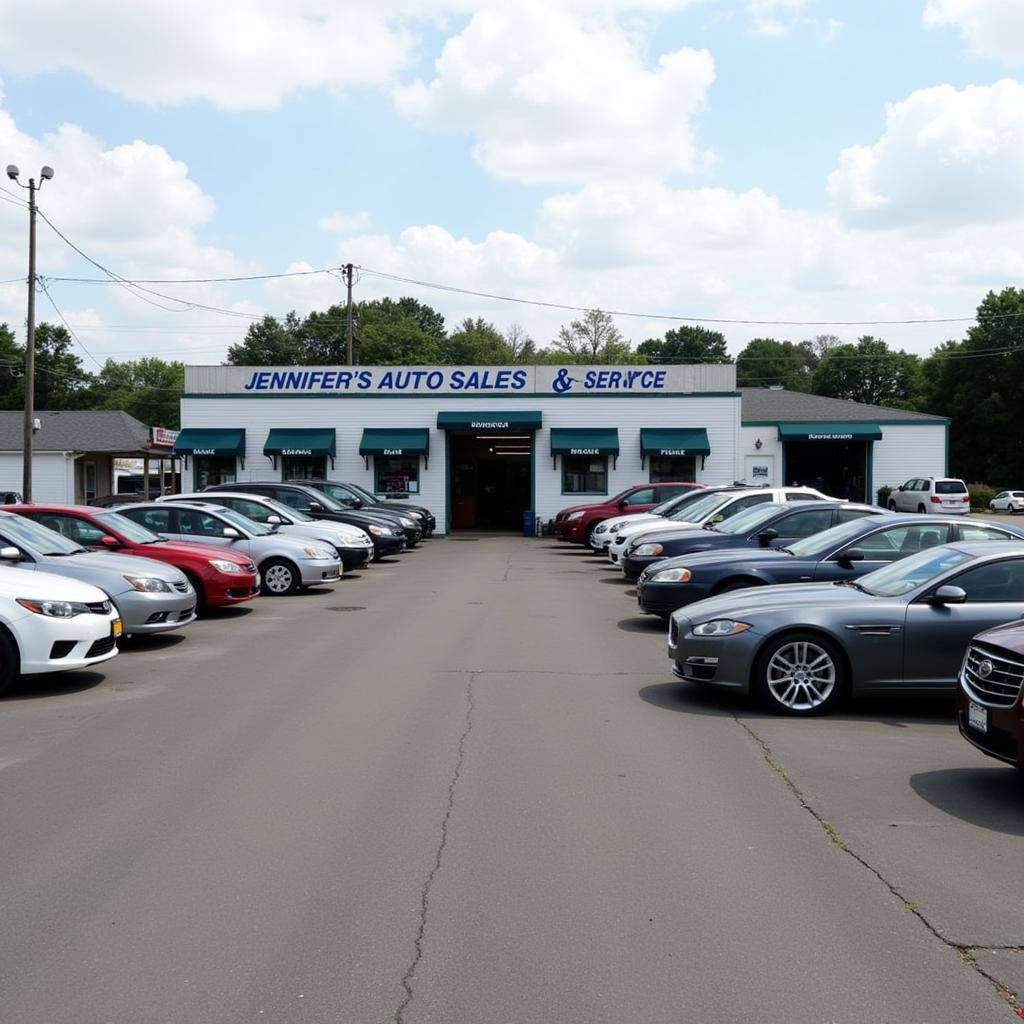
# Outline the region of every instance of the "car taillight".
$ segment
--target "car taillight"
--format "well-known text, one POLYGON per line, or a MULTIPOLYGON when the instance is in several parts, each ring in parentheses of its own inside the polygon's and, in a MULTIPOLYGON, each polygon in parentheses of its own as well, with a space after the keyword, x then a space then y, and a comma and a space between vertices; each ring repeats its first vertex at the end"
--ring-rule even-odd
POLYGON ((942 500, 939 496, 933 494, 930 498, 931 503, 940 504, 942 500))
POLYGON ((969 502, 970 498, 969 495, 964 495, 962 499, 964 503, 965 502, 969 502))

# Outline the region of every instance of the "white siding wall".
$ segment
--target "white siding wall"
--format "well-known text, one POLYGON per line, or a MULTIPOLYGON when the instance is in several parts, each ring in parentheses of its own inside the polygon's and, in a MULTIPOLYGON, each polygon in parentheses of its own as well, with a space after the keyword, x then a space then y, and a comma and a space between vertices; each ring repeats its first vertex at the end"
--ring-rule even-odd
MULTIPOLYGON (((543 414, 543 427, 536 435, 535 512, 546 520, 564 506, 599 499, 561 494, 561 464, 552 469, 549 432, 552 427, 617 427, 621 447, 616 469, 609 468, 609 495, 649 478, 649 466, 640 467, 640 429, 650 427, 702 427, 707 429, 711 450, 703 470, 697 457, 697 481, 712 484, 733 482, 743 471, 739 449, 740 398, 736 396, 638 397, 611 398, 532 396, 528 398, 481 398, 432 395, 428 397, 324 399, 308 398, 184 398, 181 403, 182 426, 192 428, 217 427, 245 427, 247 447, 245 469, 239 468, 239 480, 280 479, 280 472, 261 451, 271 427, 335 427, 337 434, 337 458, 331 478, 356 482, 373 490, 373 460, 367 470, 358 450, 364 427, 426 427, 430 429, 430 468, 420 470, 420 493, 409 500, 429 507, 437 515, 439 531, 444 529, 446 489, 446 432, 435 429, 438 411, 489 412, 539 409, 543 414)), ((193 486, 192 465, 183 477, 186 488, 193 486)))
POLYGON ((874 465, 872 485, 876 495, 879 488, 886 485, 896 487, 912 477, 940 477, 946 475, 946 433, 944 424, 939 423, 934 425, 882 425, 883 440, 874 442, 874 465))
POLYGON ((783 486, 788 482, 781 479, 782 465, 782 445, 778 438, 778 426, 743 426, 741 430, 741 444, 744 457, 743 466, 737 478, 749 484, 757 484, 761 486, 783 486), (758 477, 754 479, 751 469, 754 464, 769 466, 769 478, 758 477), (763 443, 760 449, 755 446, 758 439, 763 443))
MULTIPOLYGON (((74 459, 66 457, 64 453, 47 453, 33 452, 33 500, 37 502, 70 503, 75 502, 74 479, 74 459)), ((0 454, 0 489, 22 492, 23 459, 20 451, 16 453, 5 452, 0 454)))

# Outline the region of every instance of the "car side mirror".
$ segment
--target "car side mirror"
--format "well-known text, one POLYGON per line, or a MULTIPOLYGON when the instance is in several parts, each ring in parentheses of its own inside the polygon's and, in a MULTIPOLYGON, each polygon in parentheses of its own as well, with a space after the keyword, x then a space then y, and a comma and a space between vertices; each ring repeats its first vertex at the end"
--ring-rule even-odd
POLYGON ((278 526, 282 524, 283 520, 278 516, 273 514, 267 517, 266 524, 273 526, 278 526))
POLYGON ((119 548, 121 545, 117 539, 109 535, 103 535, 100 539, 101 545, 108 548, 119 548))
POLYGON ((852 564, 859 561, 863 561, 865 557, 863 550, 856 548, 851 548, 841 554, 837 560, 840 564, 852 564))
POLYGON ((621 510, 628 507, 628 501, 625 499, 623 499, 616 503, 616 507, 621 510))
POLYGON ((717 525, 725 521, 725 515, 715 515, 710 521, 711 525, 717 525))
POLYGON ((230 539, 240 539, 241 535, 239 531, 233 527, 229 526, 223 528, 223 536, 230 539))
POLYGON ((323 512, 324 508, 322 504, 316 501, 312 501, 309 506, 308 511, 311 512, 323 512))
POLYGON ((967 598, 966 592, 960 587, 953 585, 942 585, 929 597, 929 602, 934 605, 963 604, 967 598))
POLYGON ((351 499, 349 503, 353 509, 358 509, 364 507, 364 502, 360 499, 356 497, 351 499))
POLYGON ((779 534, 777 530, 769 528, 760 532, 757 536, 758 541, 762 547, 767 547, 770 543, 778 538, 779 534))
POLYGON ((0 549, 0 560, 7 561, 20 561, 22 557, 21 551, 16 546, 5 546, 0 549))

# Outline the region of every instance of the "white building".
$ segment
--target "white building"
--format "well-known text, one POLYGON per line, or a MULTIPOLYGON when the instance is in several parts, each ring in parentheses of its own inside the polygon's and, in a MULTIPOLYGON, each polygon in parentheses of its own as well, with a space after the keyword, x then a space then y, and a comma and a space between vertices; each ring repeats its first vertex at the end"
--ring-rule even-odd
POLYGON ((856 498, 912 475, 945 474, 947 420, 780 391, 736 390, 734 365, 690 366, 326 367, 187 366, 176 454, 186 457, 182 486, 199 488, 222 481, 322 478, 352 481, 368 490, 428 506, 437 515, 439 532, 462 528, 519 528, 524 511, 546 520, 566 505, 600 500, 641 481, 692 480, 704 483, 812 481, 818 478, 856 498))

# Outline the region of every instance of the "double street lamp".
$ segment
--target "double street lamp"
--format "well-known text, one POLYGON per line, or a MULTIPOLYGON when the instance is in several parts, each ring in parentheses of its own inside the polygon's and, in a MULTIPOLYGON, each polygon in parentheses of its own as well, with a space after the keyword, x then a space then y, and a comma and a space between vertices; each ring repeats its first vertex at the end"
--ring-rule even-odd
POLYGON ((48 166, 41 167, 39 184, 31 177, 27 186, 20 184, 18 167, 12 164, 6 167, 7 177, 29 192, 29 209, 30 219, 29 242, 28 301, 24 370, 24 433, 23 478, 22 497, 27 504, 32 502, 32 454, 35 425, 34 410, 34 345, 35 323, 36 255, 36 192, 42 187, 43 181, 53 179, 54 170, 48 166))

